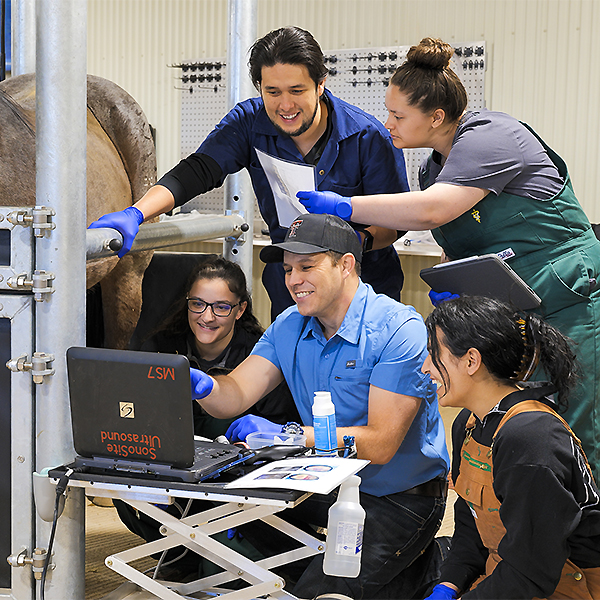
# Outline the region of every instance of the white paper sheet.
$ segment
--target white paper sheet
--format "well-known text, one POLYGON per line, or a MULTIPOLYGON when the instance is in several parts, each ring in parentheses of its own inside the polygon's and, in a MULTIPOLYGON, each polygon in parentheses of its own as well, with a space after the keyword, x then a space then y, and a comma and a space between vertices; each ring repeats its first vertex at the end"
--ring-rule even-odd
POLYGON ((260 150, 255 148, 257 155, 266 175, 273 193, 280 226, 287 228, 301 214, 306 214, 307 210, 296 198, 297 191, 315 191, 315 167, 311 165, 293 162, 274 157, 260 150))
POLYGON ((308 457, 294 458, 271 462, 240 478, 225 485, 225 488, 268 488, 289 489, 324 494, 328 494, 339 485, 348 477, 356 473, 371 461, 360 459, 351 459, 335 457, 316 457, 308 457))

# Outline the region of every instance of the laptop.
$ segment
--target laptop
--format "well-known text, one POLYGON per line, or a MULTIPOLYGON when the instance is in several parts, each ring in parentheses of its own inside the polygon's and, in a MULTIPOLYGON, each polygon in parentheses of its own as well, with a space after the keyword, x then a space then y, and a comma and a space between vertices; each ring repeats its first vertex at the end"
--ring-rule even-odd
POLYGON ((214 477, 222 471, 247 460, 249 452, 239 446, 196 439, 194 435, 189 361, 186 356, 133 351, 79 347, 72 347, 67 350, 68 381, 74 445, 77 456, 74 465, 96 474, 131 476, 169 481, 198 482, 214 477))
POLYGON ((541 304, 541 299, 519 276, 510 266, 495 254, 487 254, 438 264, 420 271, 421 278, 436 292, 442 292, 446 291, 461 295, 476 295, 490 297, 513 305, 522 310, 528 310, 536 308, 541 304))

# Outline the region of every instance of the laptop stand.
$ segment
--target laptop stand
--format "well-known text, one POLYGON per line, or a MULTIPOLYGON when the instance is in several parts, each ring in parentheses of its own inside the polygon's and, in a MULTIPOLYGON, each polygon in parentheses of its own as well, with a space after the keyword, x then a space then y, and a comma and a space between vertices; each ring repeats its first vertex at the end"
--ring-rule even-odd
MULTIPOLYGON (((284 590, 284 580, 272 572, 273 568, 324 552, 326 547, 323 542, 276 516, 278 512, 296 506, 310 495, 306 493, 274 490, 226 490, 201 484, 168 484, 169 488, 147 485, 142 481, 122 483, 100 482, 93 475, 80 473, 73 476, 69 483, 69 487, 84 487, 87 493, 96 497, 118 498, 161 523, 160 532, 166 537, 107 557, 104 564, 152 595, 147 598, 157 597, 166 600, 179 600, 183 597, 194 598, 213 598, 217 595, 228 600, 249 600, 268 595, 274 598, 296 600, 295 596, 284 590), (182 545, 223 568, 223 572, 188 583, 178 583, 152 579, 130 565, 133 561, 182 545), (212 538, 214 534, 257 520, 257 518, 301 543, 302 547, 254 562, 212 538), (169 504, 173 497, 190 498, 216 501, 224 504, 178 520, 154 504, 169 504), (237 579, 245 580, 249 586, 240 590, 228 590, 226 584, 237 579)), ((127 596, 115 596, 111 594, 107 598, 146 598, 136 591, 127 596)), ((56 483, 60 474, 57 469, 50 471, 49 477, 56 483)))

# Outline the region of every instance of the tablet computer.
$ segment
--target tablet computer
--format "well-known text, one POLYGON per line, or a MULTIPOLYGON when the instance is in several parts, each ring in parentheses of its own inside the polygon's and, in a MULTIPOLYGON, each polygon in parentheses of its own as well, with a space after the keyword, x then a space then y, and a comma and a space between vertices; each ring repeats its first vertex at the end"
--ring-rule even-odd
POLYGON ((442 292, 446 291, 460 295, 478 295, 493 298, 513 305, 523 310, 528 310, 538 307, 541 303, 541 299, 519 276, 513 269, 495 254, 488 254, 442 263, 420 271, 421 278, 436 292, 442 292))

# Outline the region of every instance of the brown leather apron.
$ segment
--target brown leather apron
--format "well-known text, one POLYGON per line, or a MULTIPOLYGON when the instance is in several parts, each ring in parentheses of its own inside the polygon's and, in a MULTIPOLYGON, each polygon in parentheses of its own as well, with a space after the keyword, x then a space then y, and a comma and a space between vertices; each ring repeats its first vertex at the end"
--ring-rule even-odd
MULTIPOLYGON (((466 425, 467 432, 461 452, 460 472, 455 485, 455 490, 467 503, 476 517, 475 522, 482 541, 489 553, 486 565, 486 572, 471 586, 471 590, 493 572, 497 564, 502 560, 498 553, 498 546, 506 531, 502 523, 499 513, 500 504, 493 490, 492 447, 483 446, 471 438, 471 433, 475 425, 475 417, 472 413, 466 425)), ((562 571, 560 580, 554 592, 547 600, 600 600, 600 567, 585 569, 579 568, 567 559, 562 571)), ((534 411, 550 413, 559 419, 571 434, 580 448, 581 444, 568 425, 556 412, 541 402, 530 400, 521 402, 509 409, 501 421, 494 435, 494 439, 503 425, 513 416, 520 413, 534 411)))

